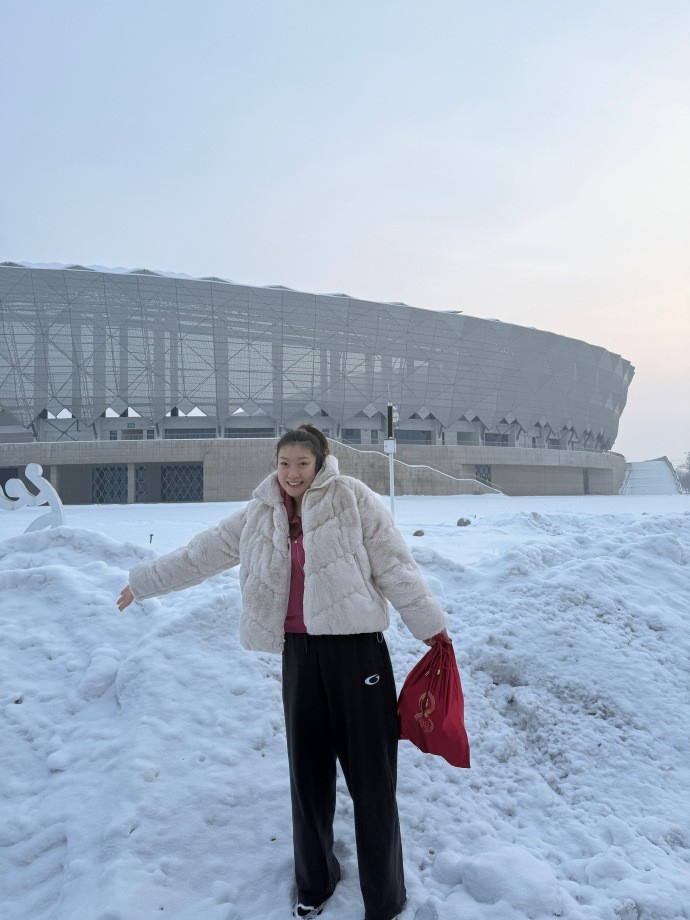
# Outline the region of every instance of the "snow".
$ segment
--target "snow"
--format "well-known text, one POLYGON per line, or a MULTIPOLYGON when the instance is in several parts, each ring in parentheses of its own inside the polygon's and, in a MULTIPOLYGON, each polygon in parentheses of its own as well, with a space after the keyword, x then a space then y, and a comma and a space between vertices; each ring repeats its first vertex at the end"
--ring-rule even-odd
MULTIPOLYGON (((447 612, 463 681, 473 768, 464 771, 400 743, 399 796, 409 899, 402 920, 679 920, 690 917, 690 694, 688 685, 690 584, 690 498, 679 496, 397 498, 397 522, 447 612)), ((287 767, 280 695, 280 658, 243 652, 236 637, 241 598, 236 569, 185 592, 131 606, 121 615, 114 605, 131 564, 178 545, 238 506, 234 504, 68 507, 68 527, 22 534, 36 508, 3 513, 0 520, 0 632, 0 916, 5 920, 141 920, 156 916, 185 920, 277 920, 291 916, 292 860, 287 767)), ((335 832, 343 878, 323 919, 362 920, 350 800, 340 777, 335 832)), ((425 650, 395 617, 387 636, 398 685, 425 650)))
MULTIPOLYGON (((205 280, 183 273, 143 269, 134 269, 122 267, 108 267, 96 264, 85 266, 67 263, 53 262, 46 263, 42 262, 36 263, 23 260, 13 263, 30 269, 42 269, 62 271, 67 270, 86 270, 98 273, 117 274, 137 274, 145 271, 156 276, 173 278, 181 280, 205 280)), ((231 285, 237 283, 226 279, 215 279, 231 285)))

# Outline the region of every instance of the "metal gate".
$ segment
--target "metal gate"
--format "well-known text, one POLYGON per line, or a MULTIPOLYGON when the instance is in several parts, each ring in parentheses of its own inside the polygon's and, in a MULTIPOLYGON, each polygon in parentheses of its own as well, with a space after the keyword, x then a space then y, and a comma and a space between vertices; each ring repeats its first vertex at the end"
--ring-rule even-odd
POLYGON ((97 504, 127 504, 127 488, 128 478, 126 466, 112 466, 110 467, 96 467, 92 469, 92 503, 97 504))
POLYGON ((189 464, 187 465, 165 465, 161 467, 161 502, 203 502, 203 464, 189 464))

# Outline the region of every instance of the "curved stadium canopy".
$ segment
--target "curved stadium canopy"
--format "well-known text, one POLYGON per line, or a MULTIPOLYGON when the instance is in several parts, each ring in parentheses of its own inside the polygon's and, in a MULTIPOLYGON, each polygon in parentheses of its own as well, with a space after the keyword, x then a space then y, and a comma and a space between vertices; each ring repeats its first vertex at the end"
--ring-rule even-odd
POLYGON ((239 409, 251 415, 264 413, 278 424, 289 424, 295 417, 325 413, 338 420, 385 411, 389 399, 397 405, 401 419, 434 416, 445 428, 460 420, 480 420, 489 431, 515 423, 526 431, 536 425, 558 432, 566 429, 603 450, 612 447, 634 369, 621 356, 582 341, 503 322, 410 307, 404 304, 367 302, 343 295, 315 295, 278 287, 253 287, 216 279, 195 279, 140 270, 127 272, 71 266, 39 267, 16 263, 0 263, 0 407, 28 428, 41 413, 68 410, 80 423, 91 424, 109 408, 119 413, 129 408, 155 423, 176 407, 185 413, 195 408, 223 422, 239 409))

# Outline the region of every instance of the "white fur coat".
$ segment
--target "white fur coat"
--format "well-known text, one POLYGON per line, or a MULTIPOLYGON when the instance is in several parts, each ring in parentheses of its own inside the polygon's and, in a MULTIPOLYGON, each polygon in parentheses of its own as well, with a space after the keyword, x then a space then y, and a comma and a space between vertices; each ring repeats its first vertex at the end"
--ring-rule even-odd
MULTIPOLYGON (((416 639, 427 639, 446 627, 446 617, 381 501, 364 483, 354 478, 339 475, 336 457, 329 456, 303 498, 301 509, 305 558, 304 621, 309 634, 351 634, 386 630, 390 621, 386 598, 391 601, 416 639)), ((247 650, 282 652, 290 578, 290 551, 288 521, 275 472, 258 486, 246 507, 193 538, 188 545, 149 562, 134 566, 130 572, 130 587, 136 599, 161 595, 199 583, 210 576, 241 563, 240 574, 243 602, 239 641, 247 650)))

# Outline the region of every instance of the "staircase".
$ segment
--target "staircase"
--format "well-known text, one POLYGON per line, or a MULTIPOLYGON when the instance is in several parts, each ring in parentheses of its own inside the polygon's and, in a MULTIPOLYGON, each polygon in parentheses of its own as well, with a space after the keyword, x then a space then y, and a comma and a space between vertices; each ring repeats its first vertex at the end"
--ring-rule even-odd
POLYGON ((667 457, 662 457, 657 459, 638 462, 627 463, 625 478, 619 494, 624 495, 672 495, 681 493, 681 488, 674 469, 667 457))

